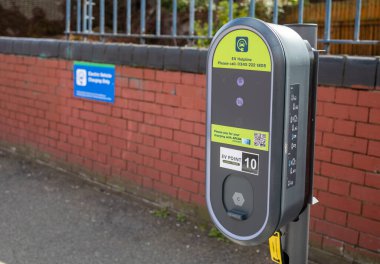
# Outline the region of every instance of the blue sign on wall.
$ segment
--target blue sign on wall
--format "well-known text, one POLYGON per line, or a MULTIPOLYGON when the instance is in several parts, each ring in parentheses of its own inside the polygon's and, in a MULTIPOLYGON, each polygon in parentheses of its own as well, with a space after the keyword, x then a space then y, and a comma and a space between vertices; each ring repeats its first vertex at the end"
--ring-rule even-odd
POLYGON ((115 65, 82 62, 74 61, 74 96, 83 98, 105 102, 114 103, 115 91, 115 65))

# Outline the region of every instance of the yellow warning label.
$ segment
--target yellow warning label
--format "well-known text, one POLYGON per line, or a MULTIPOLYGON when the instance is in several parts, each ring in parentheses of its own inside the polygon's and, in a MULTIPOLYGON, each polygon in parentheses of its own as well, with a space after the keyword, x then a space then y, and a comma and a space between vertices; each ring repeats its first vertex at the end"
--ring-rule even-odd
POLYGON ((269 247, 272 261, 276 263, 282 264, 282 256, 281 237, 281 233, 279 232, 275 232, 269 239, 269 247))
POLYGON ((230 32, 221 39, 216 48, 213 59, 213 67, 216 68, 239 69, 243 70, 262 71, 271 72, 271 61, 269 49, 263 40, 255 33, 249 30, 243 29, 239 29, 230 32))
POLYGON ((270 150, 269 149, 269 133, 267 132, 260 131, 241 128, 212 124, 211 129, 211 141, 226 144, 248 148, 266 151, 270 150))

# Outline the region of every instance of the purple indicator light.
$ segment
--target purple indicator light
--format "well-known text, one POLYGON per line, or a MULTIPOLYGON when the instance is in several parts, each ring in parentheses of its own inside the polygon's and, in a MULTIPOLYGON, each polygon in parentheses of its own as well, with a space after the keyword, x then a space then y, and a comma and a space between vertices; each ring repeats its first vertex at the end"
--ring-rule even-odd
POLYGON ((239 87, 243 86, 245 82, 243 77, 238 77, 237 80, 237 84, 239 87))
POLYGON ((244 102, 243 98, 239 97, 236 99, 236 105, 240 107, 243 106, 244 102))

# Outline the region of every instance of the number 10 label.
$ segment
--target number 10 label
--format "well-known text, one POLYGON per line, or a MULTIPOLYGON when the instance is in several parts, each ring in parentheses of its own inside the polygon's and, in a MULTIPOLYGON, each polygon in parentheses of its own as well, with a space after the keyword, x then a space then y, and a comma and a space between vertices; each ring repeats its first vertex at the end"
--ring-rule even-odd
POLYGON ((259 174, 259 155, 257 154, 244 152, 242 151, 228 148, 220 147, 220 167, 233 170, 247 173, 257 175, 259 174))

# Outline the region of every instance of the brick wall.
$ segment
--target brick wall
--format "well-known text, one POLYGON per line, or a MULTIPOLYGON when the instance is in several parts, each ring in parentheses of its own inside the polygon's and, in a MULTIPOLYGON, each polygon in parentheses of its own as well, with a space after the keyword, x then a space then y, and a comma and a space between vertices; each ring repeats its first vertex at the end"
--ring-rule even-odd
MULTIPOLYGON (((160 192, 182 201, 204 206, 205 178, 204 174, 205 120, 205 75, 201 74, 122 66, 116 65, 116 96, 114 105, 73 97, 72 61, 60 59, 45 59, 36 57, 0 54, 0 141, 21 146, 27 146, 48 153, 54 158, 105 176, 106 182, 131 181, 138 186, 160 192)), ((318 91, 315 184, 315 195, 321 202, 312 207, 311 230, 311 242, 313 246, 359 261, 370 260, 379 262, 380 238, 380 91, 374 90, 320 86, 318 91)))
POLYGON ((311 236, 314 244, 325 249, 350 254, 355 251, 359 251, 363 253, 374 254, 380 250, 380 126, 380 91, 321 86, 318 90, 317 119, 317 131, 316 138, 314 191, 320 202, 312 208, 311 236))

